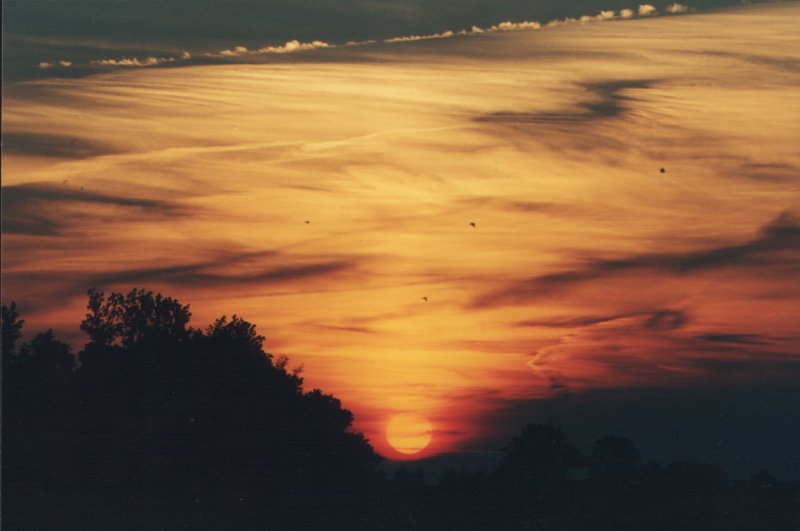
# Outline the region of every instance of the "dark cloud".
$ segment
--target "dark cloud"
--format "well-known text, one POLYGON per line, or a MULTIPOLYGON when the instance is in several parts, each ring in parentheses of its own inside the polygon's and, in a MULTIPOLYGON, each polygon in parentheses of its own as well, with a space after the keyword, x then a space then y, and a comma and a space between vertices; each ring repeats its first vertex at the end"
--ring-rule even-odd
POLYGON ((556 203, 548 202, 518 201, 512 201, 508 205, 515 210, 525 212, 554 212, 563 211, 567 206, 556 203))
POLYGON ((780 355, 772 355, 761 358, 738 359, 732 358, 706 357, 693 358, 688 365, 714 375, 717 380, 727 379, 731 381, 753 381, 767 379, 771 381, 782 381, 793 375, 800 377, 800 358, 797 353, 784 353, 780 355))
POLYGON ((649 329, 660 330, 673 330, 681 327, 685 325, 687 321, 687 317, 684 311, 671 310, 667 309, 656 312, 649 317, 644 326, 649 329))
POLYGON ((749 63, 752 65, 765 66, 782 70, 791 73, 796 73, 800 68, 800 59, 792 55, 780 55, 779 51, 774 54, 766 55, 755 53, 748 51, 747 52, 722 50, 704 50, 695 52, 700 55, 716 56, 738 60, 749 63))
POLYGON ((743 244, 724 246, 699 251, 683 253, 655 253, 629 256, 617 259, 604 259, 591 261, 584 268, 543 275, 512 283, 510 286, 478 297, 471 303, 475 307, 520 303, 578 284, 638 270, 680 275, 721 268, 757 266, 763 267, 766 272, 771 272, 770 266, 783 267, 797 273, 797 255, 800 250, 800 221, 793 213, 785 212, 761 229, 757 238, 743 244))
MULTIPOLYGON (((35 271, 4 271, 3 278, 6 288, 4 296, 24 302, 28 311, 35 312, 48 307, 54 300, 63 301, 83 296, 87 288, 92 287, 104 290, 116 289, 125 291, 135 286, 148 286, 155 287, 168 285, 174 288, 223 289, 246 288, 254 290, 264 286, 280 286, 338 275, 354 270, 358 264, 352 261, 336 260, 318 261, 310 263, 291 263, 290 259, 273 250, 245 251, 211 250, 212 257, 187 263, 158 266, 131 267, 114 271, 53 269, 39 269, 35 271)), ((197 254, 203 251, 186 249, 184 254, 197 254)), ((181 256, 181 249, 176 249, 176 256, 181 256)))
MULTIPOLYGON (((800 251, 800 219, 792 213, 784 212, 773 221, 761 229, 759 237, 745 244, 722 247, 675 257, 674 270, 682 273, 700 269, 722 267, 777 263, 783 263, 791 260, 787 253, 800 251)), ((666 255, 665 263, 669 261, 670 257, 666 255)))
POLYGON ((662 309, 653 311, 653 310, 629 312, 606 315, 597 315, 566 317, 521 321, 514 323, 515 326, 526 327, 569 328, 583 327, 635 317, 648 317, 642 326, 647 329, 662 330, 672 330, 682 327, 688 321, 684 311, 669 309, 662 309))
POLYGON ((749 161, 741 164, 734 170, 733 176, 741 176, 756 180, 770 182, 776 182, 780 183, 799 180, 800 172, 800 167, 789 164, 781 163, 765 163, 749 161))
POLYGON ((628 317, 636 314, 613 314, 615 315, 595 316, 588 316, 566 317, 549 319, 529 320, 516 322, 514 326, 527 327, 569 328, 589 326, 596 324, 603 323, 616 320, 621 318, 628 317))
POLYGON ((749 345, 760 345, 764 344, 763 337, 757 334, 703 334, 696 337, 705 341, 724 343, 735 343, 749 345))
POLYGON ((5 154, 74 159, 80 159, 109 154, 117 152, 108 146, 99 143, 91 142, 80 138, 44 133, 11 132, 2 134, 2 149, 5 154))
POLYGON ((551 375, 548 377, 549 383, 549 388, 553 393, 557 394, 570 393, 569 387, 559 375, 551 375))
POLYGON ((367 327, 355 326, 343 326, 320 324, 312 324, 314 327, 326 330, 329 330, 341 332, 345 332, 361 334, 374 334, 377 332, 375 330, 367 327))
POLYGON ((461 435, 465 435, 468 433, 462 430, 451 429, 447 430, 439 429, 435 429, 431 432, 435 435, 453 435, 457 436, 461 435))
POLYGON ((526 113, 505 111, 477 117, 475 121, 507 124, 537 124, 558 123, 563 124, 589 121, 620 116, 628 110, 630 103, 636 100, 629 95, 625 94, 625 90, 650 88, 655 82, 651 80, 633 79, 635 80, 617 80, 582 84, 580 88, 588 94, 586 100, 577 103, 573 106, 560 112, 546 112, 526 113))
POLYGON ((129 211, 128 214, 140 216, 145 215, 149 219, 156 219, 177 214, 183 210, 179 205, 168 201, 118 196, 87 191, 77 188, 66 182, 61 186, 46 184, 30 184, 6 186, 2 187, 2 232, 9 234, 22 234, 38 236, 53 236, 61 234, 70 228, 74 229, 79 227, 79 223, 92 217, 91 212, 79 212, 73 207, 87 204, 106 205, 129 211))
POLYGON ((123 285, 128 286, 146 284, 167 284, 178 287, 218 287, 238 285, 257 285, 284 283, 332 274, 350 269, 355 265, 349 262, 337 261, 296 265, 255 267, 253 272, 222 272, 214 270, 226 266, 241 266, 242 262, 252 257, 251 252, 245 255, 231 254, 214 261, 154 268, 137 268, 105 273, 93 273, 89 272, 77 274, 60 271, 53 271, 22 274, 9 274, 9 279, 31 283, 48 277, 67 279, 71 278, 73 286, 64 290, 70 293, 80 292, 88 286, 103 288, 123 285))

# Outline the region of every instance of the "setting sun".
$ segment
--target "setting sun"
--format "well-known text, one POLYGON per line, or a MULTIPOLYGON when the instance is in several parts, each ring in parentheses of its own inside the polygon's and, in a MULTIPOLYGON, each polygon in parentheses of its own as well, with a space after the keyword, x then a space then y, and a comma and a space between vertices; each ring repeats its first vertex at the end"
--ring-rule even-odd
POLYGON ((432 425, 425 417, 415 414, 401 414, 393 417, 389 422, 386 429, 386 438, 390 445, 397 451, 404 454, 416 454, 423 450, 430 444, 432 437, 432 425))

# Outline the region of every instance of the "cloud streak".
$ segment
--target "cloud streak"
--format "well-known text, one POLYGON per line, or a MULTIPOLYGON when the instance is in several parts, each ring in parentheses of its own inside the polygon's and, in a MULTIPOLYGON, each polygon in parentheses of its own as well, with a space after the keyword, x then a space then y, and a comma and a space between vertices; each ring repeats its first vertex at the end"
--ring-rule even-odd
POLYGON ((684 311, 669 309, 628 312, 608 315, 600 315, 578 316, 520 321, 514 324, 520 327, 568 328, 581 328, 636 317, 644 316, 648 319, 643 323, 644 328, 662 330, 673 330, 683 326, 688 322, 684 311))
POLYGON ((472 301, 471 306, 477 308, 511 304, 522 304, 540 297, 578 285, 636 271, 668 273, 674 275, 686 275, 706 270, 770 265, 783 267, 797 275, 797 256, 800 251, 800 219, 792 212, 784 212, 760 230, 758 237, 743 244, 716 247, 698 251, 682 253, 656 253, 628 256, 616 259, 591 260, 586 267, 538 276, 513 283, 509 286, 481 295, 472 301))
POLYGON ((54 236, 63 234, 69 230, 79 230, 80 220, 88 217, 79 209, 83 205, 102 205, 116 208, 121 212, 127 210, 128 215, 147 216, 159 218, 171 217, 182 212, 182 207, 168 201, 112 195, 90 192, 70 187, 66 184, 61 186, 45 184, 31 184, 4 186, 2 190, 3 223, 2 232, 6 234, 22 234, 40 236, 54 236), (134 208, 136 215, 129 210, 134 208))

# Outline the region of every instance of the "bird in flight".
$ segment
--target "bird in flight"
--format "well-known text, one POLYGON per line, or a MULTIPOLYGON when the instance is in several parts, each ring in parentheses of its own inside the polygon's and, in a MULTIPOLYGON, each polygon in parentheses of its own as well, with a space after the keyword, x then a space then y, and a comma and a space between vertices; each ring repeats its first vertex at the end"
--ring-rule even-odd
POLYGON ((666 169, 663 167, 661 168, 660 169, 660 173, 666 173, 666 169))
POLYGON ((306 220, 305 223, 306 224, 310 224, 310 221, 306 220))
POLYGON ((476 224, 474 222, 470 222, 470 226, 474 228, 476 227, 476 224))
POLYGON ((421 298, 426 302, 428 302, 428 297, 424 296, 421 298))

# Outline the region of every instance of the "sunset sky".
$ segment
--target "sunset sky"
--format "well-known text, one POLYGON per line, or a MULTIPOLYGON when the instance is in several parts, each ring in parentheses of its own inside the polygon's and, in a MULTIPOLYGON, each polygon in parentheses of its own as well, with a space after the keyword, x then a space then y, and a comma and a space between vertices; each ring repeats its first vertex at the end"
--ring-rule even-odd
POLYGON ((357 1, 301 7, 292 2, 143 2, 20 2, 6 2, 4 38, 2 233, 3 302, 16 301, 31 333, 50 327, 78 349, 86 339, 78 329, 89 287, 123 292, 139 286, 190 302, 196 327, 233 312, 257 324, 269 351, 302 366, 307 388, 319 387, 341 399, 376 450, 390 458, 461 456, 488 459, 528 420, 554 421, 585 449, 606 432, 629 436, 647 458, 710 461, 739 474, 765 468, 788 478, 800 475, 800 110, 800 3, 790 2, 725 8, 721 2, 648 5, 586 2, 568 7, 509 0, 481 8, 477 2, 357 1), (386 425, 399 414, 432 428, 430 445, 417 454, 399 453, 387 442, 386 425))

